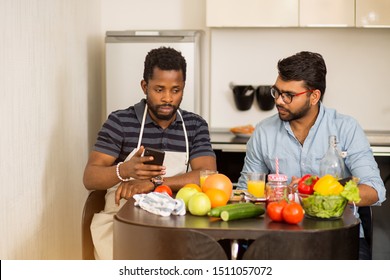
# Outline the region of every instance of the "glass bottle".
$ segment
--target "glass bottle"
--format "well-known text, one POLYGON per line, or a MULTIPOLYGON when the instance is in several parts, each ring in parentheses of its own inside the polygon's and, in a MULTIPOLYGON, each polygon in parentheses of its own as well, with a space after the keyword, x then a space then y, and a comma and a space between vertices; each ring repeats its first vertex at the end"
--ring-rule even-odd
POLYGON ((329 146, 327 151, 324 157, 321 159, 320 164, 320 175, 321 177, 327 174, 329 174, 339 179, 343 178, 344 174, 344 161, 340 151, 338 150, 337 145, 336 137, 335 135, 331 135, 330 137, 329 135, 329 146))

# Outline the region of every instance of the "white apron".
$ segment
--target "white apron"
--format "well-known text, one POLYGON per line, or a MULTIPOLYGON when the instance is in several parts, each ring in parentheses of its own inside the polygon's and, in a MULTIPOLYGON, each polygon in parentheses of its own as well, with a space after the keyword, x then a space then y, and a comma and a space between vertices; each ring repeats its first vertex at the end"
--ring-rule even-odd
MULTIPOLYGON (((95 250, 95 259, 109 260, 113 259, 113 217, 126 202, 126 199, 121 199, 119 206, 115 203, 115 194, 118 184, 108 189, 105 198, 105 208, 102 212, 94 214, 91 224, 91 232, 95 250)), ((188 171, 189 161, 189 146, 186 128, 181 114, 178 109, 177 112, 182 120, 186 146, 186 153, 180 152, 174 152, 166 151, 163 165, 166 166, 166 177, 170 177, 185 173, 188 171)), ((137 148, 132 151, 128 156, 125 161, 129 160, 136 152, 140 147, 142 139, 146 116, 148 108, 146 104, 144 111, 137 148)))

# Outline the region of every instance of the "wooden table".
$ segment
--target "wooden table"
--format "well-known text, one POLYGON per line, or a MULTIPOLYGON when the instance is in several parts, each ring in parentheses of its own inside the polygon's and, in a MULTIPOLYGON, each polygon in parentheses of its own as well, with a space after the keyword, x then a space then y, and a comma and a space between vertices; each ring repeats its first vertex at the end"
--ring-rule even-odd
MULTIPOLYGON (((321 220, 306 218, 300 223, 295 225, 273 222, 265 215, 257 218, 237 220, 225 222, 217 218, 194 216, 188 213, 184 216, 174 216, 164 217, 152 214, 134 205, 134 200, 130 199, 116 215, 114 221, 114 259, 200 259, 213 258, 211 253, 215 248, 213 242, 226 239, 233 240, 254 240, 243 257, 247 259, 358 259, 359 235, 359 220, 354 217, 352 209, 347 207, 342 218, 334 220, 321 220), (204 241, 203 247, 209 247, 209 249, 200 250, 202 246, 199 239, 204 241), (183 256, 182 248, 186 248, 186 255, 183 256)), ((219 253, 216 258, 222 258, 219 253)))

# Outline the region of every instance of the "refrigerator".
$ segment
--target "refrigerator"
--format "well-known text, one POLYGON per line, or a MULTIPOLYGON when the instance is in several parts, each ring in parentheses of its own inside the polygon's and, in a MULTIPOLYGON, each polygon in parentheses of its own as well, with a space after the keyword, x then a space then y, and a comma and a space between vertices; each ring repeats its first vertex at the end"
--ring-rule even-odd
POLYGON ((200 88, 201 84, 200 65, 200 47, 201 31, 193 30, 180 30, 146 31, 129 30, 127 31, 107 31, 105 39, 106 87, 105 94, 105 115, 107 116, 113 111, 126 108, 135 104, 145 97, 140 84, 143 77, 144 61, 147 54, 150 50, 162 46, 166 46, 174 48, 182 53, 186 60, 187 64, 187 75, 183 98, 180 108, 199 114, 201 114, 201 95, 200 88))

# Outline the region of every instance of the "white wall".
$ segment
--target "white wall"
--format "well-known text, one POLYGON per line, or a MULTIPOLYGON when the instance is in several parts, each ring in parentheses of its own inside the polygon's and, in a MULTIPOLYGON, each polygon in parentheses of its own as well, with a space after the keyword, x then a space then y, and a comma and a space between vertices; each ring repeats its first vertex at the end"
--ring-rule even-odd
POLYGON ((0 259, 81 259, 81 217, 82 209, 87 193, 82 184, 82 176, 89 150, 95 137, 99 121, 101 86, 101 57, 100 2, 93 0, 0 0, 0 97, 0 118, 2 122, 2 129, 0 141, 0 176, 1 180, 0 195, 0 259))
POLYGON ((0 259, 81 259, 81 220, 82 208, 88 193, 82 185, 82 175, 90 151, 94 143, 102 122, 102 104, 104 81, 103 77, 104 39, 105 31, 129 29, 204 29, 204 0, 144 0, 83 0, 0 0, 0 7, 0 62, 0 118, 3 122, 0 144, 0 237, 0 259))
MULTIPOLYGON (((124 30, 173 30, 177 29, 196 30, 203 30, 204 33, 201 39, 201 100, 202 106, 204 113, 201 115, 208 120, 209 108, 208 96, 209 74, 209 35, 205 25, 206 20, 205 5, 205 0, 145 0, 141 1, 137 0, 102 0, 102 32, 124 30)), ((106 119, 105 114, 101 118, 106 119)), ((144 70, 140 68, 140 73, 144 70)))
POLYGON ((211 55, 210 88, 211 98, 210 113, 211 117, 209 125, 213 128, 227 128, 238 125, 253 124, 270 115, 276 113, 276 109, 269 111, 261 111, 255 99, 250 111, 239 111, 235 106, 229 83, 238 84, 261 85, 273 85, 277 76, 277 70, 276 65, 278 60, 303 50, 307 50, 321 53, 327 65, 327 87, 324 97, 324 105, 335 108, 340 112, 353 116, 358 120, 364 129, 371 130, 390 130, 390 103, 388 85, 388 78, 390 74, 390 29, 328 28, 249 28, 245 29, 212 29, 211 34, 211 55))

